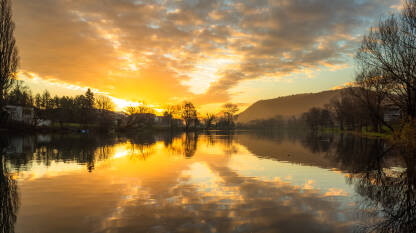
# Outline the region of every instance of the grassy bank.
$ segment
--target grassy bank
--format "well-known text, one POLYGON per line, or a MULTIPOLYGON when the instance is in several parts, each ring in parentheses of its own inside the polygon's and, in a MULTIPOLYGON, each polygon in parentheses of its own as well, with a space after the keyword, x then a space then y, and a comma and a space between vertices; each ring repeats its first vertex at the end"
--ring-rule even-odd
POLYGON ((373 131, 370 127, 363 127, 360 131, 359 129, 355 130, 342 130, 338 127, 334 127, 336 128, 330 128, 320 129, 320 132, 325 133, 338 133, 336 134, 346 133, 358 135, 363 137, 376 138, 390 138, 393 136, 393 132, 389 129, 387 128, 383 128, 382 131, 384 132, 377 132, 373 131))

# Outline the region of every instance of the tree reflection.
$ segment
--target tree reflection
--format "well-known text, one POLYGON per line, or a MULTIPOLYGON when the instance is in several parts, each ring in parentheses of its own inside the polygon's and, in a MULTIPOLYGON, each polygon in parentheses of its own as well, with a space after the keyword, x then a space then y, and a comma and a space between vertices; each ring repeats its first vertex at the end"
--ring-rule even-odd
POLYGON ((361 204, 365 211, 363 212, 368 214, 370 218, 379 217, 381 216, 381 220, 374 220, 377 222, 363 228, 364 232, 416 232, 416 184, 415 163, 414 159, 405 159, 406 168, 402 169, 383 169, 383 166, 380 164, 379 168, 359 174, 352 178, 350 178, 350 182, 354 184, 357 193, 364 197, 361 204))
POLYGON ((308 135, 299 139, 305 147, 314 153, 318 153, 323 152, 327 154, 327 159, 331 161, 331 165, 345 172, 349 172, 347 182, 354 185, 355 190, 360 196, 358 204, 358 210, 362 218, 367 225, 359 227, 359 232, 379 232, 383 233, 408 232, 416 232, 416 158, 409 155, 408 150, 401 149, 387 140, 379 138, 368 138, 347 134, 341 134, 336 136, 308 135))
POLYGON ((5 160, 4 156, 6 144, 4 138, 0 138, 0 200, 0 233, 11 233, 15 232, 14 226, 16 222, 17 218, 16 214, 19 207, 19 200, 17 186, 16 182, 8 171, 5 160))
POLYGON ((368 225, 360 227, 360 231, 365 232, 416 232, 416 163, 415 159, 399 153, 397 147, 379 138, 373 139, 343 135, 337 140, 331 157, 338 165, 340 169, 350 173, 346 181, 354 185, 355 191, 362 197, 358 203, 359 211, 363 217, 367 220, 368 225))
POLYGON ((183 153, 186 158, 190 158, 193 157, 197 149, 198 138, 198 134, 194 132, 190 132, 192 133, 187 133, 185 134, 185 138, 183 141, 182 145, 183 149, 183 153))
POLYGON ((332 134, 328 134, 318 135, 315 133, 308 133, 306 136, 301 139, 301 144, 310 149, 312 153, 328 152, 334 140, 334 135, 332 134))
POLYGON ((87 168, 91 173, 94 170, 96 161, 107 159, 111 151, 112 146, 120 140, 115 137, 99 137, 90 135, 53 135, 41 136, 37 136, 27 136, 11 137, 9 149, 5 155, 12 168, 18 172, 22 169, 27 169, 27 166, 30 162, 35 160, 40 162, 46 166, 50 165, 52 161, 74 161, 80 164, 85 164, 87 168))
POLYGON ((379 138, 368 138, 360 137, 352 135, 340 135, 335 144, 333 151, 329 154, 331 155, 330 159, 334 160, 338 165, 340 169, 352 173, 357 173, 364 172, 376 169, 379 169, 382 164, 388 159, 392 159, 392 151, 393 147, 384 140, 379 138))

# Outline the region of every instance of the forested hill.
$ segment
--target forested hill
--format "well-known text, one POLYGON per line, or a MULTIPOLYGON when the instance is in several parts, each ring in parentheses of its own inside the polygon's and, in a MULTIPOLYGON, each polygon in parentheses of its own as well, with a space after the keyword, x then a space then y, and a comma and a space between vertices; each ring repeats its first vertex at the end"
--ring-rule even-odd
POLYGON ((300 94, 259 101, 253 104, 240 114, 239 113, 238 122, 243 123, 247 123, 253 120, 268 119, 272 118, 278 115, 286 117, 293 116, 298 116, 307 111, 313 107, 321 107, 330 102, 331 99, 341 94, 341 90, 331 90, 317 93, 300 94))

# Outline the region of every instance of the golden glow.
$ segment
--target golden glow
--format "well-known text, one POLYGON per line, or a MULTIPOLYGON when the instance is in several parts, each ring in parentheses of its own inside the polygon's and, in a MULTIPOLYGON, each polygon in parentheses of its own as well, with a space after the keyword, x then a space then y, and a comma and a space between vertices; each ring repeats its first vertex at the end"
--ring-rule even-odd
POLYGON ((223 55, 225 56, 220 56, 211 58, 200 62, 196 64, 192 71, 188 72, 187 75, 191 78, 181 83, 185 85, 189 86, 190 90, 191 91, 196 94, 202 94, 206 92, 212 83, 218 81, 221 77, 221 71, 224 70, 233 64, 237 64, 238 62, 237 56, 223 55))
POLYGON ((140 103, 139 102, 129 101, 122 99, 117 98, 110 96, 109 96, 114 103, 115 105, 115 110, 118 111, 124 111, 125 109, 126 108, 131 106, 136 107, 140 105, 140 103))

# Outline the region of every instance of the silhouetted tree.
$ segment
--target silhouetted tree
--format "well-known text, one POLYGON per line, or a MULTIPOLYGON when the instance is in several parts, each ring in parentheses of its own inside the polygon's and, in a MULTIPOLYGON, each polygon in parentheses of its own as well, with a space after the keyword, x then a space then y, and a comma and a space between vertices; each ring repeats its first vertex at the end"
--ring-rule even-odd
POLYGON ((215 115, 211 113, 207 113, 204 119, 203 118, 205 129, 211 129, 213 126, 214 121, 216 117, 215 116, 215 115))
POLYGON ((357 98, 353 96, 347 91, 344 91, 340 97, 335 98, 330 101, 328 107, 333 113, 334 118, 339 124, 341 130, 347 129, 351 130, 359 128, 361 131, 362 122, 367 120, 368 115, 366 110, 360 102, 358 102, 357 98))
POLYGON ((292 130, 296 130, 301 129, 305 127, 305 122, 302 120, 303 119, 295 116, 291 116, 293 117, 288 118, 286 124, 286 128, 292 130))
POLYGON ((140 112, 138 110, 135 106, 127 106, 124 110, 128 115, 132 115, 140 112))
POLYGON ((42 95, 41 98, 41 105, 43 109, 51 109, 53 108, 53 104, 52 101, 51 96, 48 90, 45 90, 42 95))
POLYGON ((114 104, 112 100, 108 97, 106 96, 100 95, 96 97, 95 98, 95 106, 97 109, 102 111, 103 110, 111 111, 114 110, 114 104))
POLYGON ((238 106, 236 104, 228 103, 227 103, 222 106, 222 112, 224 115, 224 119, 226 124, 226 128, 232 128, 234 127, 234 123, 235 113, 237 113, 239 110, 238 106))
POLYGON ((31 93, 27 86, 22 85, 20 80, 19 82, 18 79, 14 84, 12 89, 6 96, 6 103, 12 105, 17 105, 22 106, 31 107, 34 105, 34 101, 31 93))
POLYGON ((330 128, 334 126, 334 124, 332 114, 328 108, 324 108, 320 110, 320 112, 319 125, 324 128, 330 128))
POLYGON ((4 99, 16 76, 17 69, 19 64, 19 60, 17 48, 15 39, 14 35, 15 25, 12 19, 12 15, 11 0, 0 0, 0 110, 4 104, 4 99))
POLYGON ((302 115, 302 117, 311 130, 315 132, 316 131, 319 129, 320 124, 321 112, 319 108, 313 107, 315 108, 312 108, 307 112, 302 115))
POLYGON ((88 88, 85 94, 85 108, 89 109, 93 109, 94 107, 95 102, 95 98, 93 92, 89 89, 91 88, 88 88))
MULTIPOLYGON (((399 15, 393 15, 385 20, 381 20, 376 28, 371 28, 370 32, 364 37, 361 47, 356 56, 356 60, 358 64, 360 73, 357 79, 359 86, 366 91, 372 91, 380 101, 385 98, 394 104, 400 107, 403 114, 412 119, 416 119, 416 29, 415 25, 416 19, 416 5, 415 0, 405 0, 403 9, 399 15)), ((378 113, 377 109, 374 109, 376 116, 378 113)))
POLYGON ((143 102, 141 105, 137 106, 129 106, 125 108, 125 112, 130 115, 137 114, 142 114, 147 113, 154 114, 154 110, 150 107, 146 106, 143 102))
POLYGON ((181 116, 185 123, 185 130, 188 131, 196 118, 197 118, 197 112, 195 106, 190 102, 184 102, 181 109, 181 116))
MULTIPOLYGON (((173 120, 177 115, 180 111, 180 106, 174 105, 167 105, 163 108, 165 108, 165 110, 163 114, 163 118, 164 122, 168 125, 169 128, 171 128, 175 125, 173 125, 173 120)), ((175 127, 177 127, 176 124, 175 127)))

